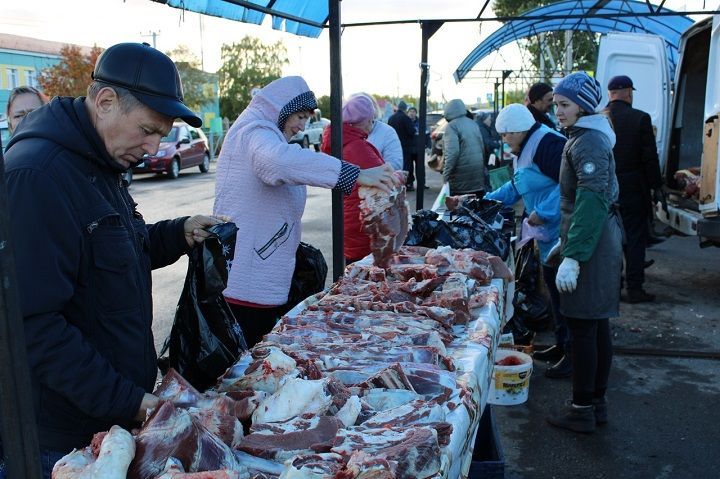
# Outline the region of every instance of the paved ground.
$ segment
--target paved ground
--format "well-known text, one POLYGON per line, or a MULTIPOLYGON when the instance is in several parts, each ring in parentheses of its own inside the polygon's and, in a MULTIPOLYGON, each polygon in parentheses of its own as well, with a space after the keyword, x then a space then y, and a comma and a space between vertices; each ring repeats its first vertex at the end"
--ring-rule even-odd
MULTIPOLYGON (((592 436, 581 436, 553 429, 545 423, 544 417, 549 408, 570 396, 569 380, 550 380, 541 375, 546 365, 536 362, 528 402, 524 405, 494 408, 505 456, 506 477, 516 479, 547 478, 713 478, 719 476, 720 454, 719 424, 720 360, 663 356, 615 354, 609 394, 610 423, 592 436)), ((720 249, 699 249, 695 238, 673 238, 651 249, 649 256, 657 262, 648 271, 648 289, 658 295, 658 302, 648 305, 623 305, 620 318, 613 321, 614 344, 619 347, 652 348, 660 350, 720 353, 720 249)), ((210 173, 201 175, 196 169, 185 171, 174 181, 148 175, 137 175, 130 189, 147 221, 211 211, 214 192, 214 163, 210 173)), ((156 343, 159 347, 169 331, 187 267, 186 259, 153 273, 153 287, 156 343)), ((330 214, 330 194, 328 190, 310 188, 303 223, 303 239, 320 248, 332 266, 330 214)), ((428 171, 428 183, 432 186, 425 197, 425 207, 430 206, 440 187, 440 175, 428 171)), ((540 333, 535 342, 547 344, 552 341, 550 333, 540 333)))
MULTIPOLYGON (((611 321, 614 346, 621 351, 626 348, 643 349, 659 355, 615 353, 609 389, 609 424, 590 436, 579 435, 551 428, 544 420, 549 409, 570 397, 571 380, 551 380, 544 377, 545 364, 535 361, 535 370, 531 380, 529 400, 526 404, 508 407, 496 406, 494 410, 505 454, 506 477, 514 479, 549 478, 716 478, 720 467, 720 438, 717 427, 720 422, 720 412, 717 400, 720 390, 720 249, 699 249, 696 238, 675 237, 649 250, 648 257, 655 259, 656 264, 647 270, 646 288, 657 295, 657 302, 640 305, 621 305, 621 317, 611 321), (677 352, 714 354, 715 359, 673 357, 677 352)), ((536 343, 550 344, 553 336, 545 332, 536 338, 536 343)))

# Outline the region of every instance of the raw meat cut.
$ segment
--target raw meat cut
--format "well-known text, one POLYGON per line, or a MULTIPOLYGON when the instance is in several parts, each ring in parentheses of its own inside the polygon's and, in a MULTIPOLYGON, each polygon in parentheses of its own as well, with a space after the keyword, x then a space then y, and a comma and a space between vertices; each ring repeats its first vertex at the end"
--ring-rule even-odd
POLYGON ((324 453, 320 454, 315 454, 299 455, 287 461, 285 469, 278 479, 337 479, 341 473, 344 467, 344 461, 341 455, 331 453, 324 453))
POLYGON ((287 377, 297 377, 299 373, 296 362, 276 347, 257 347, 252 349, 252 357, 255 359, 239 377, 227 373, 220 378, 219 391, 252 389, 256 391, 264 391, 271 394, 277 391, 281 382, 287 377), (230 378, 236 379, 232 382, 230 378))
POLYGON ((227 469, 243 472, 244 468, 237 462, 230 448, 220 439, 209 431, 187 410, 176 408, 171 402, 161 402, 145 422, 136 439, 136 455, 130 466, 128 479, 151 479, 163 473, 169 458, 173 457, 179 460, 185 470, 189 472, 197 472, 227 469))
POLYGON ((255 431, 243 438, 238 450, 266 459, 272 459, 282 462, 298 454, 311 454, 321 452, 329 452, 334 440, 340 429, 344 427, 343 423, 338 419, 330 416, 314 416, 309 419, 300 418, 285 424, 261 424, 252 426, 255 431))
POLYGON ((161 475, 155 479, 249 479, 250 475, 246 471, 242 472, 226 470, 207 471, 192 473, 186 473, 180 461, 172 457, 167 460, 165 469, 161 475))
POLYGON ((108 433, 99 433, 93 439, 92 445, 80 450, 76 450, 60 459, 54 466, 52 472, 52 479, 91 479, 95 478, 118 479, 125 479, 127 475, 129 466, 135 454, 135 441, 130 433, 118 426, 113 426, 108 433))
POLYGON ((382 268, 387 268, 393 253, 398 251, 405 241, 409 228, 409 209, 406 198, 405 180, 400 177, 407 175, 403 172, 395 172, 399 186, 395 186, 389 194, 376 187, 361 186, 358 190, 360 201, 360 216, 363 226, 363 230, 370 238, 370 243, 375 265, 382 268))

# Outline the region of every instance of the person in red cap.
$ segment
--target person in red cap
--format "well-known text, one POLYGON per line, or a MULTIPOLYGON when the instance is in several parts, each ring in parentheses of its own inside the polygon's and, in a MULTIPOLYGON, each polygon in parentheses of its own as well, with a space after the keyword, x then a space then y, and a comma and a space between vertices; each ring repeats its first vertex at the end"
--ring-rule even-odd
POLYGON ((613 150, 619 187, 619 206, 626 237, 626 243, 624 247, 625 267, 625 285, 626 293, 621 296, 622 300, 630 303, 653 302, 656 296, 645 291, 643 287, 644 282, 645 252, 648 239, 648 217, 652 214, 650 198, 652 193, 656 200, 666 204, 661 188, 662 181, 656 144, 650 117, 647 113, 632 107, 634 87, 632 80, 628 76, 620 75, 610 79, 607 86, 610 101, 605 110, 614 127, 616 140, 613 150))
MULTIPOLYGON (((86 447, 94 435, 116 424, 129 429, 145 418, 147 410, 159 401, 151 394, 158 374, 152 329, 151 270, 173 263, 208 235, 204 228, 221 222, 221 218, 206 216, 183 217, 147 225, 120 176, 147 154, 156 154, 161 138, 168 134, 176 117, 198 128, 203 122, 183 102, 183 90, 176 66, 168 56, 146 44, 122 43, 107 48, 97 60, 86 98, 57 97, 22 120, 9 143, 6 158, 10 241, 13 248, 30 373, 34 404, 44 478, 50 478, 54 463, 75 448, 86 447)), ((4 478, 4 467, 0 462, 0 478, 4 478)))

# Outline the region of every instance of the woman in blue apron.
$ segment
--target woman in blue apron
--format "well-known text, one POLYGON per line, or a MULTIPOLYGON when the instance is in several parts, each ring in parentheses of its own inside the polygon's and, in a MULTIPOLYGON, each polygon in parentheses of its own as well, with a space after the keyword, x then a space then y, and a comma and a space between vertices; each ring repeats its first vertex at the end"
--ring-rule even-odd
POLYGON ((549 292, 555 327, 556 344, 545 350, 536 352, 532 357, 542 360, 548 360, 554 363, 545 373, 550 378, 570 377, 572 370, 570 351, 570 338, 567 325, 559 310, 559 294, 554 282, 558 264, 550 265, 547 261, 548 254, 553 245, 557 243, 561 217, 560 212, 559 173, 562 153, 566 140, 561 134, 536 121, 528 108, 520 104, 512 104, 500 111, 496 120, 496 128, 513 153, 517 155, 513 166, 514 176, 512 180, 484 197, 500 201, 507 205, 512 206, 522 197, 527 217, 523 222, 523 237, 521 243, 535 239, 538 246, 544 279, 549 292))
POLYGON ((596 112, 602 96, 600 83, 583 72, 567 75, 554 89, 554 101, 557 107, 556 116, 569 137, 563 151, 560 175, 560 204, 562 215, 560 230, 562 260, 556 278, 556 284, 560 293, 560 310, 567 320, 572 339, 573 387, 572 401, 547 418, 551 425, 577 432, 592 433, 597 425, 607 422, 607 406, 605 395, 612 357, 612 349, 609 318, 619 316, 619 305, 622 250, 622 229, 616 205, 618 198, 618 186, 612 149, 615 142, 615 135, 607 118, 596 112))

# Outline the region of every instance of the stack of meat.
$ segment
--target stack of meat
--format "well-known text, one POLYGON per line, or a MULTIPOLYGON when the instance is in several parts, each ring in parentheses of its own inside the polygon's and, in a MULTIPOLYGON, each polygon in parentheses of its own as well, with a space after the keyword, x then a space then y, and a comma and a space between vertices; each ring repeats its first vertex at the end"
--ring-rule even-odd
MULTIPOLYGON (((171 370, 155 393, 163 400, 134 436, 115 428, 82 451, 76 451, 56 465, 54 478, 100 477, 97 472, 112 467, 119 477, 140 478, 236 478, 419 479, 449 476, 451 451, 472 444, 470 424, 477 424, 480 391, 454 359, 453 351, 469 338, 459 341, 458 334, 467 330, 479 308, 498 302, 498 291, 488 284, 492 278, 511 276, 505 265, 481 251, 403 247, 388 259, 387 269, 357 263, 349 267, 344 277, 328 291, 310 299, 300 314, 283 317, 277 327, 221 377, 213 390, 202 395, 171 370)), ((489 345, 480 327, 470 340, 489 345)))

